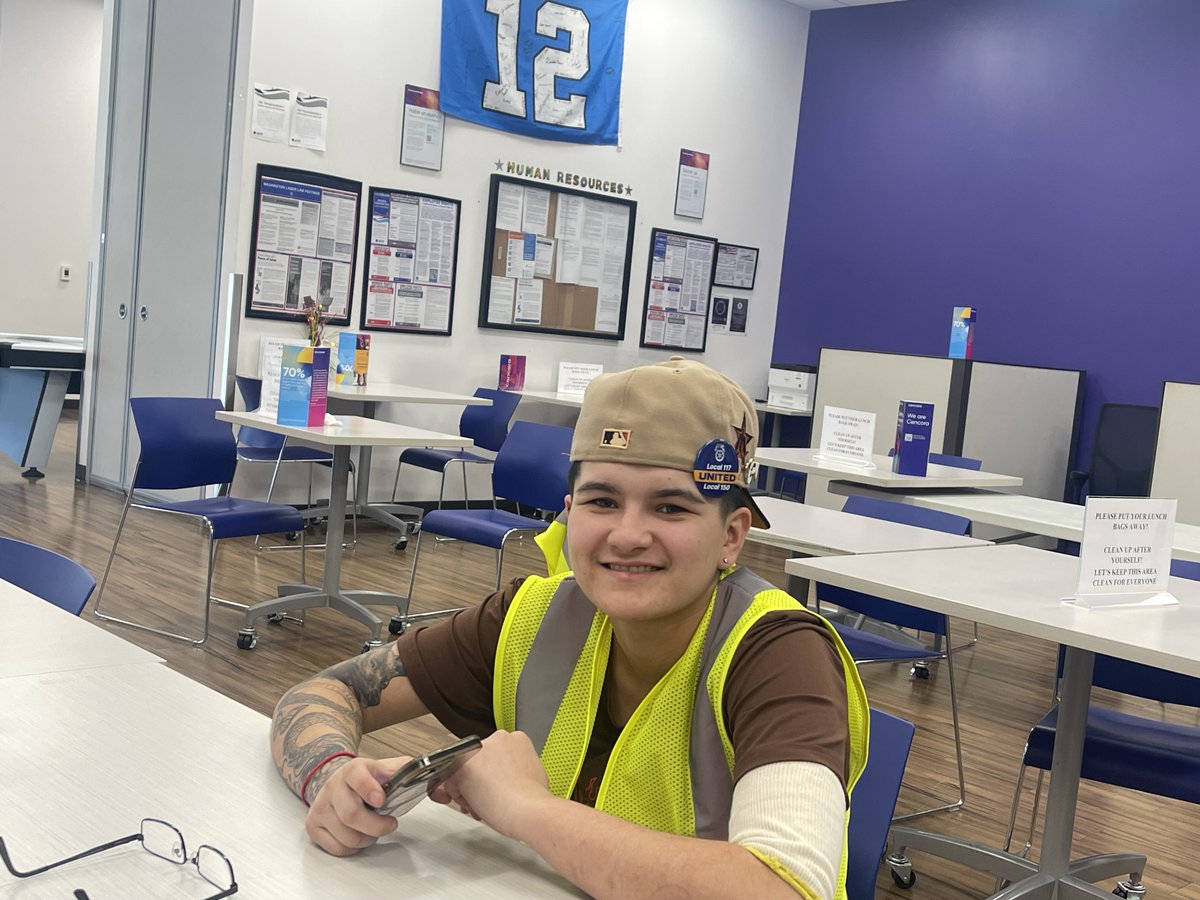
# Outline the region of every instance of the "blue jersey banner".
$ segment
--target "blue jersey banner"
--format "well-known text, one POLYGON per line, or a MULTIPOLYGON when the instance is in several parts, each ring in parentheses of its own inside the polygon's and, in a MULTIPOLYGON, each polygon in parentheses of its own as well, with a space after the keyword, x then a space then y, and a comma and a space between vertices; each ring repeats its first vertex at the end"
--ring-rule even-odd
POLYGON ((619 110, 627 0, 442 0, 441 103, 443 113, 497 129, 549 140, 616 145, 619 134, 619 110))

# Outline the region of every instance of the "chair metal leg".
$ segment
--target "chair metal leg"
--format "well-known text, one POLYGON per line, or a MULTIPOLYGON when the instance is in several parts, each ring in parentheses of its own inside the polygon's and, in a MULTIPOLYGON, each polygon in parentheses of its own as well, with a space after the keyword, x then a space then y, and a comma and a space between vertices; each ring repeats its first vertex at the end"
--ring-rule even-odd
POLYGON ((426 532, 422 531, 417 533, 417 541, 414 549, 409 582, 408 587, 402 605, 398 605, 398 609, 397 616, 393 619, 398 619, 402 622, 408 616, 412 600, 416 574, 422 543, 422 538, 426 532))
POLYGON ((127 492, 112 546, 102 577, 99 587, 96 592, 93 608, 93 615, 98 618, 108 620, 107 616, 103 615, 100 610, 101 603, 117 548, 126 520, 132 498, 132 489, 127 492))

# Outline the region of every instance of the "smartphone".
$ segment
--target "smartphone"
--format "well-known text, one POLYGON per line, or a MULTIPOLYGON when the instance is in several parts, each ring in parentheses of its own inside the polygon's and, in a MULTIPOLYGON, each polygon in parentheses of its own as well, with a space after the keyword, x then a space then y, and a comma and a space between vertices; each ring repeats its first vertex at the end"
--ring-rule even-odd
POLYGON ((373 809, 382 814, 399 816, 404 814, 426 796, 431 789, 452 773, 471 755, 481 747, 481 740, 478 736, 472 735, 450 745, 431 752, 427 755, 410 760, 381 785, 385 794, 384 802, 373 809))

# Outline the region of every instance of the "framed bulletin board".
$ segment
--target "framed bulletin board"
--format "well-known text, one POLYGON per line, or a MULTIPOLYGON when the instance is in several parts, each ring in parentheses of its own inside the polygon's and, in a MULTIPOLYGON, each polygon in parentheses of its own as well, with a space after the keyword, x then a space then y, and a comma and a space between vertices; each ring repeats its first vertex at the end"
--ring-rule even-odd
POLYGON ((718 244, 717 239, 657 228, 652 228, 645 303, 642 322, 641 347, 704 351, 706 347, 709 306, 718 244))
POLYGON ((529 331, 618 340, 624 336, 636 208, 634 201, 495 174, 491 176, 479 315, 479 327, 529 331))
POLYGON ((719 242, 713 283, 717 286, 749 290, 754 289, 759 249, 719 242))
POLYGON ((364 251, 364 273, 360 328, 370 330, 446 335, 451 334, 461 205, 458 200, 419 193, 371 186, 369 193, 370 229, 364 251))
POLYGON ((357 249, 358 219, 362 183, 313 172, 260 164, 256 170, 254 211, 251 232, 250 276, 247 280, 246 316, 297 321, 305 319, 304 299, 309 296, 327 309, 329 324, 349 326, 357 249))

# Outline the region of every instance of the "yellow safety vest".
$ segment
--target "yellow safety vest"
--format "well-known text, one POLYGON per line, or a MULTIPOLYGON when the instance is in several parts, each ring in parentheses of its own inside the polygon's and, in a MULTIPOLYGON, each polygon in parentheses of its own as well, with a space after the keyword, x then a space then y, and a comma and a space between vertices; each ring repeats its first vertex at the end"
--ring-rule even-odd
MULTIPOLYGON (((637 707, 613 747, 596 800, 596 808, 643 826, 674 834, 726 840, 733 793, 734 751, 723 721, 723 694, 729 665, 742 638, 756 621, 769 612, 803 608, 795 599, 742 567, 724 574, 686 651, 637 707)), ((569 572, 548 578, 528 577, 516 594, 503 623, 496 654, 492 704, 498 728, 526 732, 538 750, 554 795, 570 798, 588 749, 604 681, 612 635, 610 620, 590 603, 569 572), (532 677, 520 678, 527 667, 532 677)), ((869 718, 865 693, 852 658, 834 629, 822 617, 811 614, 829 630, 843 664, 849 714, 850 749, 847 790, 852 788, 865 766, 869 718)), ((750 849, 801 893, 808 892, 781 863, 750 849)), ((844 897, 846 853, 844 840, 836 897, 844 897)))

